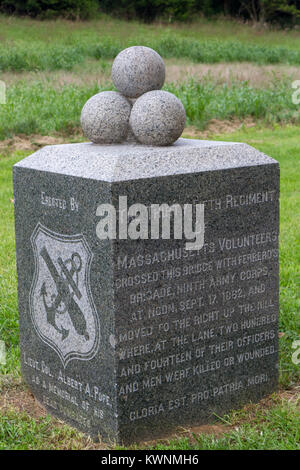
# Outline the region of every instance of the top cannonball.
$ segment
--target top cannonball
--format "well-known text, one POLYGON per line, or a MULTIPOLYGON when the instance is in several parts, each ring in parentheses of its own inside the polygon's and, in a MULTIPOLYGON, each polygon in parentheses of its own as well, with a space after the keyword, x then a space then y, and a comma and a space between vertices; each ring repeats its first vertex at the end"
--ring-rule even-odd
POLYGON ((161 89, 164 83, 165 77, 165 66, 163 60, 157 52, 150 48, 143 46, 133 46, 121 51, 114 60, 112 68, 112 79, 115 86, 123 95, 129 98, 136 98, 149 91, 161 89))

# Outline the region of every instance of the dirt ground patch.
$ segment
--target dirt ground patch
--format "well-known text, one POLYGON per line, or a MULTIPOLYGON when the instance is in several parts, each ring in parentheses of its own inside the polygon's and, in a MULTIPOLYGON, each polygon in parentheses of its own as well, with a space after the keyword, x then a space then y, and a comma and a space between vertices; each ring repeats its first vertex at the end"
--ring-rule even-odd
POLYGON ((200 130, 192 126, 185 128, 183 133, 183 137, 193 138, 198 139, 206 139, 210 138, 214 135, 224 134, 233 132, 243 127, 248 128, 255 127, 257 123, 250 117, 248 117, 243 120, 236 118, 229 120, 224 120, 212 119, 208 124, 205 130, 200 130))
POLYGON ((2 394, 0 401, 0 409, 2 413, 4 413, 12 409, 16 410, 21 413, 26 412, 31 418, 38 419, 47 416, 47 412, 34 397, 34 396, 28 389, 21 387, 13 387, 15 388, 5 390, 2 394))
POLYGON ((229 85, 234 81, 247 81, 251 86, 259 88, 268 86, 275 81, 287 78, 295 79, 299 78, 300 67, 294 66, 289 66, 284 64, 268 65, 258 65, 251 63, 228 63, 206 64, 198 64, 179 62, 171 61, 166 61, 166 82, 178 82, 180 83, 192 78, 198 81, 210 76, 213 81, 221 84, 226 83, 229 85))
MULTIPOLYGON (((17 381, 11 381, 9 380, 7 384, 3 383, 0 398, 0 421, 1 419, 1 414, 4 415, 8 412, 13 411, 21 414, 25 413, 30 417, 37 421, 48 416, 48 413, 42 405, 37 401, 32 393, 24 383, 19 380, 17 381)), ((76 433, 76 437, 67 437, 62 444, 59 445, 59 450, 79 449, 84 450, 103 450, 108 449, 108 446, 102 442, 95 442, 88 436, 80 435, 80 433, 76 433)), ((63 430, 65 423, 58 419, 51 417, 52 425, 63 430)), ((51 440, 55 447, 55 436, 50 436, 49 445, 51 440)))
MULTIPOLYGON (((17 135, 10 139, 7 139, 0 141, 0 154, 6 154, 19 151, 33 152, 47 145, 53 145, 69 143, 82 142, 86 140, 83 135, 80 129, 76 129, 76 133, 69 135, 54 134, 50 136, 36 135, 17 135)), ((243 126, 248 128, 256 126, 256 123, 250 116, 242 121, 236 118, 224 121, 213 119, 209 122, 205 130, 200 130, 191 126, 186 128, 183 133, 183 137, 191 138, 204 139, 210 138, 214 135, 229 133, 233 132, 243 126)))
MULTIPOLYGON (((230 84, 234 81, 248 81, 251 86, 256 87, 267 87, 276 80, 281 80, 285 78, 295 79, 299 79, 300 71, 300 67, 283 64, 263 65, 258 65, 246 62, 242 63, 223 63, 211 64, 193 63, 189 61, 180 59, 165 59, 166 69, 166 83, 182 83, 189 79, 201 80, 209 78, 215 82, 221 84, 225 83, 230 84)), ((9 86, 17 83, 21 81, 25 83, 31 83, 35 81, 43 82, 54 87, 60 88, 68 85, 91 86, 96 84, 100 86, 112 85, 111 76, 111 70, 112 60, 105 63, 95 60, 87 59, 83 65, 77 66, 71 71, 64 70, 51 72, 47 71, 17 72, 5 72, 1 73, 1 79, 9 86)))
POLYGON ((295 385, 292 389, 280 391, 279 396, 280 398, 285 400, 296 405, 299 409, 300 411, 300 384, 296 385, 295 385))
POLYGON ((59 134, 50 136, 34 135, 15 135, 13 138, 0 141, 0 152, 5 154, 10 153, 17 151, 35 151, 47 145, 54 145, 73 142, 82 141, 83 137, 82 133, 78 129, 78 133, 69 136, 59 135, 59 134))

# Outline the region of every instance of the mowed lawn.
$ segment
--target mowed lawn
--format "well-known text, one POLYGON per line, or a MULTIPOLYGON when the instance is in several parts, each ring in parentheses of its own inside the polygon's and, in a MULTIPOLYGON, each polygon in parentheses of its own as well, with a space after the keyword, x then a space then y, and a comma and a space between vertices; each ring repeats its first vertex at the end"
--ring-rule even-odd
MULTIPOLYGON (((299 296, 300 266, 300 159, 299 138, 300 126, 276 126, 272 128, 257 127, 219 136, 218 139, 246 142, 276 159, 281 163, 281 220, 280 245, 280 394, 275 394, 265 403, 250 406, 238 412, 234 412, 217 422, 223 427, 223 433, 218 437, 204 434, 183 436, 156 444, 156 448, 165 449, 227 449, 293 449, 300 448, 300 424, 299 399, 294 391, 290 400, 289 390, 299 391, 300 373, 300 365, 294 364, 292 360, 294 341, 299 340, 300 328, 300 300, 299 296)), ((0 250, 1 254, 0 277, 0 334, 7 346, 8 352, 7 365, 1 367, 0 372, 10 379, 2 382, 2 391, 8 393, 10 389, 24 389, 15 382, 20 373, 19 366, 17 294, 15 260, 12 179, 12 165, 29 153, 19 152, 13 154, 0 157, 0 250)), ((94 444, 86 437, 79 434, 66 426, 62 426, 50 417, 31 418, 26 414, 21 415, 12 410, 6 412, 0 422, 0 448, 18 449, 31 448, 103 448, 103 444, 94 444)))

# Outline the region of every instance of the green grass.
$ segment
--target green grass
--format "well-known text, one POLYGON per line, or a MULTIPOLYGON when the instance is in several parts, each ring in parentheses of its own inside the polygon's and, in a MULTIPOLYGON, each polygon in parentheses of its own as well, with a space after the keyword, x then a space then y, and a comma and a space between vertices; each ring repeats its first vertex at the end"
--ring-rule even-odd
POLYGON ((6 415, 1 417, 0 422, 0 450, 19 450, 40 449, 43 445, 44 440, 48 437, 49 431, 50 418, 41 419, 39 423, 35 420, 28 417, 28 415, 24 414, 20 416, 13 412, 8 412, 6 415))
POLYGON ((194 435, 194 444, 187 438, 175 439, 166 444, 158 444, 153 448, 157 450, 241 450, 293 450, 300 449, 300 413, 296 406, 285 403, 263 410, 256 406, 256 419, 248 423, 249 417, 247 412, 245 417, 242 412, 237 417, 235 413, 229 415, 225 417, 226 423, 232 426, 236 424, 235 429, 226 432, 220 437, 216 438, 215 436, 202 434, 198 435, 194 435), (241 419, 243 424, 238 424, 241 419))
POLYGON ((300 381, 300 366, 292 363, 291 356, 293 352, 292 345, 294 340, 299 339, 300 331, 300 250, 300 189, 299 185, 300 177, 300 168, 299 127, 293 126, 282 127, 276 125, 271 129, 254 129, 242 130, 231 135, 222 136, 222 140, 244 141, 255 147, 279 161, 281 169, 280 229, 280 331, 285 334, 280 339, 280 378, 282 386, 300 381))
POLYGON ((300 119, 296 112, 297 108, 291 100, 290 81, 273 81, 268 88, 253 88, 247 81, 241 82, 234 81, 229 85, 225 84, 219 85, 215 84, 212 76, 208 75, 206 78, 198 82, 191 79, 189 82, 177 85, 169 85, 164 87, 169 91, 175 94, 183 103, 185 107, 187 116, 187 124, 196 126, 202 128, 212 119, 226 120, 235 117, 242 119, 248 116, 250 116, 257 120, 264 119, 269 122, 287 121, 291 119, 300 119))
POLYGON ((77 64, 82 64, 86 58, 105 59, 113 59, 123 48, 134 45, 145 45, 153 48, 159 52, 163 58, 185 58, 197 63, 241 62, 246 61, 261 64, 289 64, 300 65, 300 34, 296 32, 288 34, 280 32, 257 31, 234 22, 222 21, 211 23, 203 20, 191 25, 142 25, 138 23, 115 20, 105 17, 99 20, 86 23, 71 23, 63 20, 43 22, 13 18, 6 18, 0 15, 0 38, 2 45, 0 52, 0 71, 56 70, 61 69, 70 70, 77 64))
POLYGON ((73 450, 88 448, 92 445, 91 441, 88 437, 84 436, 76 430, 67 426, 59 426, 55 420, 48 416, 37 419, 30 417, 25 413, 18 413, 13 410, 9 410, 5 415, 0 416, 0 450, 52 450, 56 449, 73 450))
POLYGON ((153 48, 164 58, 185 58, 197 63, 242 62, 251 62, 259 64, 282 64, 300 65, 300 51, 279 46, 273 47, 269 46, 245 44, 239 41, 225 41, 217 39, 202 41, 175 37, 170 34, 160 39, 148 40, 141 38, 123 41, 113 40, 106 38, 101 38, 96 42, 88 42, 84 39, 71 45, 56 43, 50 45, 42 42, 33 42, 29 45, 24 41, 10 43, 0 50, 0 71, 19 71, 54 70, 62 69, 70 70, 77 64, 82 64, 85 58, 104 59, 113 59, 123 48, 135 45, 143 45, 153 48))
POLYGON ((12 165, 25 155, 23 153, 17 154, 7 160, 0 160, 0 210, 1 230, 0 251, 1 255, 0 260, 0 339, 5 341, 6 347, 8 348, 7 363, 4 367, 0 365, 0 373, 4 374, 9 373, 15 375, 19 375, 18 318, 17 311, 16 268, 14 241, 14 207, 11 201, 13 199, 12 182, 12 165))
POLYGON ((27 135, 35 133, 39 133, 45 135, 55 131, 69 132, 75 127, 79 127, 79 122, 81 110, 87 99, 99 91, 98 86, 86 87, 81 87, 72 85, 57 89, 47 85, 47 83, 37 82, 31 85, 24 83, 13 86, 8 90, 7 97, 7 104, 0 106, 0 139, 22 133, 27 135))
MULTIPOLYGON (((242 119, 248 116, 258 119, 263 119, 268 122, 289 121, 299 121, 299 114, 291 99, 292 89, 289 81, 273 81, 267 89, 255 88, 247 82, 232 82, 230 86, 226 84, 218 85, 209 74, 205 79, 200 82, 193 80, 180 84, 168 84, 163 87, 178 96, 185 106, 187 117, 187 125, 193 125, 202 128, 212 119, 228 119, 235 117, 242 119)), ((98 85, 86 86, 71 84, 60 88, 52 86, 50 81, 39 81, 31 83, 20 82, 8 88, 7 93, 7 105, 0 105, 0 139, 11 137, 16 134, 24 134, 28 135, 36 133, 46 135, 55 131, 67 133, 80 126, 79 120, 82 107, 89 97, 104 89, 112 89, 110 84, 99 89, 98 85)))
POLYGON ((94 20, 86 22, 73 22, 59 19, 54 21, 38 21, 27 18, 7 17, 0 15, 0 39, 4 41, 27 41, 28 43, 39 42, 51 43, 56 42, 67 44, 85 40, 90 43, 96 43, 102 38, 108 37, 120 42, 137 39, 152 40, 154 36, 158 39, 170 35, 180 38, 187 38, 201 41, 219 39, 230 41, 234 41, 238 38, 240 42, 252 45, 270 46, 271 47, 278 46, 296 50, 299 48, 300 38, 299 30, 279 30, 275 28, 256 27, 228 19, 220 19, 211 21, 201 18, 191 23, 179 23, 169 24, 157 22, 153 24, 147 25, 134 21, 121 20, 104 15, 94 20))

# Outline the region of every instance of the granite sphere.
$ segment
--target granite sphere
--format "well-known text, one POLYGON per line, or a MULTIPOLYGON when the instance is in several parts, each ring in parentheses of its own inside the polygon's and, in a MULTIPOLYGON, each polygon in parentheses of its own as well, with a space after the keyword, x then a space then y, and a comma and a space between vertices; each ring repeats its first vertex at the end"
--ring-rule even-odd
POLYGON ((154 90, 158 90, 163 86, 165 78, 165 65, 160 55, 152 49, 144 46, 134 46, 123 50, 118 54, 113 63, 112 68, 112 79, 115 86, 124 96, 131 98, 136 98, 149 91, 154 90))
POLYGON ((129 128, 129 120, 131 109, 131 105, 127 99, 119 93, 112 91, 105 91, 92 96, 85 104, 81 113, 81 124, 84 135, 90 139, 93 143, 106 144, 118 143, 125 140, 127 136, 129 128))
POLYGON ((144 94, 136 100, 132 108, 130 119, 130 126, 138 142, 145 145, 162 146, 170 145, 179 138, 183 131, 185 126, 186 116, 184 107, 180 100, 174 95, 165 91, 155 90, 144 94))

